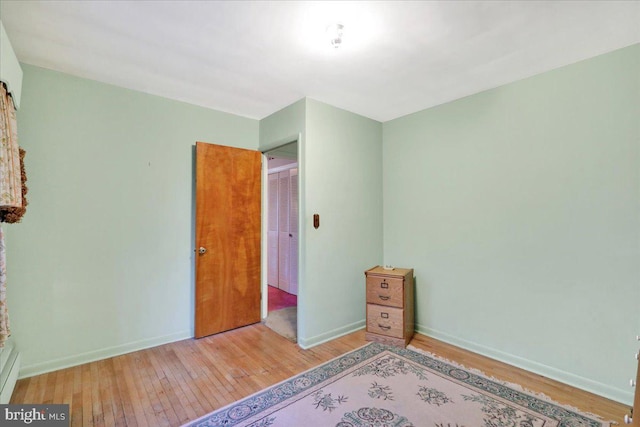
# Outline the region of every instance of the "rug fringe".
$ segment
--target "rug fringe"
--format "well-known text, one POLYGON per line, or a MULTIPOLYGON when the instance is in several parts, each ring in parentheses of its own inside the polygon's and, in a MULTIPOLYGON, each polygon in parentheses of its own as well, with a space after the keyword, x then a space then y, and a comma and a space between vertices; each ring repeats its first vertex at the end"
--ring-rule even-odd
POLYGON ((406 348, 413 351, 448 364, 475 374, 502 385, 530 395, 552 404, 564 407, 566 409, 583 416, 595 419, 603 423, 601 427, 611 427, 614 425, 620 425, 617 422, 604 419, 599 415, 584 411, 571 405, 559 403, 543 393, 527 389, 519 384, 506 381, 497 378, 486 374, 482 371, 476 368, 468 367, 460 363, 456 362, 409 344, 406 348))

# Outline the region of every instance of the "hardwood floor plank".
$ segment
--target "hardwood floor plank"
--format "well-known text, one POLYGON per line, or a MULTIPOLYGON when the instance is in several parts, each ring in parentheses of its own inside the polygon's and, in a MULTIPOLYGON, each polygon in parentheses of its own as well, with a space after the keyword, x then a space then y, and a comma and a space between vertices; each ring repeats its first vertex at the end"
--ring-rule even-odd
POLYGON ((32 376, 31 378, 26 378, 17 382, 15 386, 11 399, 20 402, 24 402, 27 390, 30 386, 32 376))
POLYGON ((100 387, 99 362, 94 362, 89 364, 91 376, 90 387, 92 410, 92 414, 91 425, 99 427, 104 425, 103 403, 100 396, 100 387))
POLYGON ((123 394, 123 400, 125 412, 125 417, 129 426, 148 427, 146 416, 144 409, 148 405, 148 401, 143 401, 140 395, 138 386, 140 382, 137 377, 136 370, 131 368, 131 366, 126 362, 130 359, 125 356, 119 356, 114 359, 114 364, 119 392, 123 394))
MULTIPOLYGON (((63 397, 64 388, 65 384, 64 378, 65 378, 66 368, 65 370, 61 370, 52 374, 56 377, 56 381, 54 386, 53 401, 56 403, 65 403, 63 397)), ((46 393, 46 390, 43 391, 46 393)))
POLYGON ((79 367, 83 373, 81 375, 82 379, 81 383, 82 391, 82 423, 78 425, 87 426, 93 425, 93 413, 92 411, 93 407, 92 403, 91 386, 92 385, 91 372, 90 364, 84 364, 79 367))
MULTIPOLYGON (((129 355, 124 355, 123 358, 128 366, 129 378, 129 382, 133 383, 140 399, 140 402, 132 402, 136 408, 136 412, 138 413, 142 410, 144 413, 144 419, 149 427, 157 425, 156 413, 152 396, 148 395, 147 388, 148 384, 146 380, 145 372, 142 368, 146 353, 142 352, 135 352, 130 358, 129 355)), ((144 425, 145 423, 142 418, 138 418, 140 425, 144 425)))
POLYGON ((74 367, 64 370, 64 378, 63 376, 64 385, 62 395, 63 395, 62 402, 64 404, 69 404, 69 411, 70 418, 74 408, 73 402, 74 386, 75 378, 74 371, 77 369, 74 367))
POLYGON ((56 385, 56 380, 57 372, 52 372, 54 373, 44 374, 46 378, 46 388, 44 392, 42 400, 44 404, 49 404, 54 403, 54 393, 56 385))
POLYGON ((70 411, 71 423, 78 425, 82 422, 83 414, 83 403, 82 380, 82 366, 77 366, 73 368, 73 373, 72 402, 70 407, 70 411))
POLYGON ((203 369, 203 373, 206 377, 205 383, 211 384, 212 392, 212 396, 217 403, 216 407, 222 406, 228 402, 235 400, 231 393, 235 390, 234 386, 231 381, 226 378, 223 372, 219 371, 225 368, 221 362, 219 366, 215 365, 215 361, 210 358, 209 351, 205 351, 205 354, 199 354, 198 362, 200 363, 203 369))
POLYGON ((145 352, 143 357, 139 360, 138 370, 139 369, 142 375, 141 380, 150 399, 151 407, 153 411, 153 416, 156 422, 156 425, 163 426, 171 426, 170 422, 164 408, 157 391, 157 387, 154 382, 158 380, 151 373, 149 358, 149 352, 145 352))
POLYGON ((105 426, 114 426, 116 423, 116 413, 117 411, 112 394, 111 385, 112 373, 109 369, 108 361, 112 359, 107 359, 97 362, 100 381, 99 388, 99 395, 102 402, 102 410, 105 426))
POLYGON ((232 401, 247 395, 251 394, 251 389, 245 389, 245 385, 237 380, 239 376, 235 358, 229 348, 224 348, 227 346, 215 346, 209 351, 205 353, 205 357, 210 365, 211 370, 221 387, 221 391, 225 389, 232 398, 232 401))
POLYGON ((185 409, 187 413, 184 422, 197 418, 197 414, 203 412, 203 409, 198 399, 191 388, 188 385, 188 378, 184 374, 185 370, 183 366, 172 349, 167 348, 163 355, 164 356, 163 365, 170 370, 174 379, 179 385, 186 402, 185 409))
POLYGON ((206 413, 208 408, 215 408, 224 406, 225 402, 232 400, 231 397, 223 392, 216 392, 216 388, 213 376, 207 365, 200 356, 199 352, 195 351, 196 347, 196 340, 192 341, 187 341, 185 347, 174 347, 177 357, 186 369, 185 377, 187 382, 191 381, 194 386, 192 389, 198 400, 203 411, 198 413, 206 413))
MULTIPOLYGON (((59 371, 19 380, 11 400, 11 404, 30 403, 70 403, 72 427, 97 426, 128 426, 135 427, 178 426, 325 362, 366 344, 363 329, 307 350, 303 349, 260 324, 250 326, 197 340, 189 339, 59 371)), ((470 368, 474 368, 500 380, 518 384, 528 390, 546 395, 556 401, 622 424, 622 418, 628 410, 627 406, 597 396, 421 335, 417 333, 411 342, 413 346, 470 368)))
POLYGON ((116 357, 112 359, 114 376, 113 379, 113 393, 121 399, 119 399, 122 410, 122 415, 120 418, 120 424, 125 426, 138 427, 137 417, 133 405, 132 395, 135 391, 135 387, 129 388, 127 381, 127 376, 124 372, 121 363, 122 357, 116 357))
MULTIPOLYGON (((48 378, 45 373, 45 376, 36 380, 36 386, 33 390, 33 398, 37 401, 42 401, 43 398, 46 391, 43 387, 46 383, 48 378)), ((54 372, 49 374, 57 378, 60 372, 54 372)), ((54 386, 54 394, 59 388, 56 381, 56 386, 54 386)))
POLYGON ((188 420, 185 409, 185 405, 187 405, 187 401, 178 383, 172 375, 171 371, 166 368, 162 355, 162 347, 158 351, 150 354, 151 365, 159 379, 159 383, 161 387, 161 401, 171 424, 182 424, 188 420))

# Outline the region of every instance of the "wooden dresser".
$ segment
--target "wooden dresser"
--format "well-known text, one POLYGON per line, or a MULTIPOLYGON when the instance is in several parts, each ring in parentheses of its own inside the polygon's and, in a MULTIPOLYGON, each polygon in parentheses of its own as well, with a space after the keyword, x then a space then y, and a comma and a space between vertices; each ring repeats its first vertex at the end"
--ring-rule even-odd
MULTIPOLYGON (((631 385, 636 387, 635 392, 633 407, 630 415, 626 415, 624 420, 626 424, 630 424, 634 427, 640 427, 640 362, 640 350, 636 354, 636 358, 638 361, 638 365, 636 375, 636 380, 631 380, 631 385)), ((638 336, 636 340, 640 341, 640 336, 638 336)))
POLYGON ((396 268, 388 270, 378 266, 365 271, 366 283, 366 340, 397 346, 406 347, 414 333, 414 294, 413 269, 396 268))
POLYGON ((635 417, 633 417, 633 427, 640 427, 640 391, 638 390, 640 387, 640 351, 635 355, 638 360, 637 376, 635 384, 636 389, 635 392, 634 405, 634 409, 635 417))

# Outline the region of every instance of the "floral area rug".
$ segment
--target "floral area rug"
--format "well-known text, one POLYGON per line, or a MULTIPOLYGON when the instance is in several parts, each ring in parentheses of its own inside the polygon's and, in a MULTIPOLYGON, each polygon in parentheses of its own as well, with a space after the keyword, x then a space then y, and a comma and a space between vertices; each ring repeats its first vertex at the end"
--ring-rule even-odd
POLYGON ((214 412, 186 425, 192 427, 236 426, 249 427, 466 427, 600 427, 611 425, 552 402, 543 397, 538 397, 420 352, 372 343, 214 412))

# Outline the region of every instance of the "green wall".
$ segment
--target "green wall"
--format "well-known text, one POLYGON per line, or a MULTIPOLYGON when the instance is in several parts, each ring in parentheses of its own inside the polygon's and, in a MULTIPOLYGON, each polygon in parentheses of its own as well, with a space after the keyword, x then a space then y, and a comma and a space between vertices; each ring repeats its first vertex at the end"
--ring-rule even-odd
POLYGON ((417 283, 417 320, 419 331, 620 401, 631 402, 633 390, 627 384, 635 372, 636 335, 640 332, 639 302, 640 298, 640 44, 388 122, 383 125, 384 193, 384 263, 415 268, 417 283))
POLYGON ((352 331, 364 327, 365 309, 364 271, 382 262, 382 123, 307 98, 306 113, 306 137, 303 144, 302 157, 303 161, 306 220, 305 229, 305 269, 302 284, 302 304, 300 308, 306 320, 301 326, 299 343, 303 346, 310 346, 352 331), (320 215, 320 227, 314 230, 311 218, 316 213, 320 215))
POLYGON ((260 150, 267 151, 291 142, 297 139, 300 135, 304 135, 305 130, 306 110, 306 99, 302 99, 278 111, 259 121, 259 131, 260 129, 259 142, 260 150))
POLYGON ((26 163, 30 190, 28 211, 22 223, 6 227, 8 259, 8 295, 13 333, 23 356, 22 376, 192 336, 193 329, 192 210, 193 161, 192 148, 197 140, 247 148, 258 148, 259 121, 173 101, 30 66, 24 65, 24 78, 21 108, 18 113, 20 145, 27 151, 26 163))

